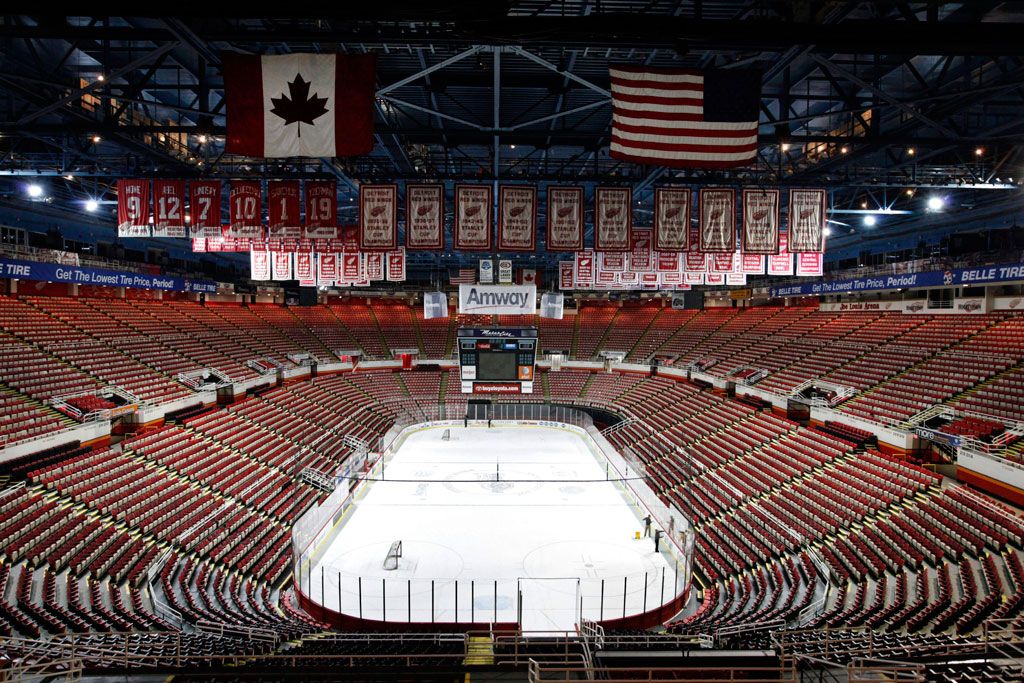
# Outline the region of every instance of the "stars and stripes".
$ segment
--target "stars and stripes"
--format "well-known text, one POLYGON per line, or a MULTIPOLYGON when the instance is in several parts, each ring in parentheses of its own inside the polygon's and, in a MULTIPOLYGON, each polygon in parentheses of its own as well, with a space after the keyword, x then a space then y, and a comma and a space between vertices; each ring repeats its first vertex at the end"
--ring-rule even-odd
POLYGON ((476 268, 461 268, 456 271, 450 273, 450 284, 454 285, 461 284, 476 284, 476 268))
POLYGON ((718 168, 744 166, 756 158, 760 87, 760 73, 741 70, 710 70, 702 71, 619 65, 610 68, 613 115, 611 156, 638 163, 677 167, 707 167, 718 168))

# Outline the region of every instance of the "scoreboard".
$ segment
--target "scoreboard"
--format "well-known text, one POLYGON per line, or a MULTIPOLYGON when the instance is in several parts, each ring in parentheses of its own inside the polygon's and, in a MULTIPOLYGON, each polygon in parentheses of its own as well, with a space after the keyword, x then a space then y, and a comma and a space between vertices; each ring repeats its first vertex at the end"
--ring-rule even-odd
POLYGON ((486 394, 533 394, 533 387, 538 339, 537 328, 496 328, 460 328, 457 332, 458 350, 461 373, 461 393, 486 394))

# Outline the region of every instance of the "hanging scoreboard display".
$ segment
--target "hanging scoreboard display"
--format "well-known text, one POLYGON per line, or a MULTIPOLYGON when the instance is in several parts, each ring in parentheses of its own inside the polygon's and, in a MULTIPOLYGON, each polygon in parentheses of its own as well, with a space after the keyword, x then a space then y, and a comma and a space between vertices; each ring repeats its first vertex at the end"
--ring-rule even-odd
POLYGON ((461 371, 462 393, 483 394, 529 394, 533 393, 538 334, 536 328, 459 328, 457 334, 461 371))

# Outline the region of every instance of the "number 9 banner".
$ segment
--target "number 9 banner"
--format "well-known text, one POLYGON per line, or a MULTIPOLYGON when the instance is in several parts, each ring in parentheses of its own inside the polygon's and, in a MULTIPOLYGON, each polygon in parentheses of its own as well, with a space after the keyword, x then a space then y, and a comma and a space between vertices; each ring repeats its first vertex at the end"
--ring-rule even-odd
POLYGON ((137 179, 128 180, 122 179, 117 181, 118 215, 118 237, 150 237, 149 212, 149 180, 137 179))

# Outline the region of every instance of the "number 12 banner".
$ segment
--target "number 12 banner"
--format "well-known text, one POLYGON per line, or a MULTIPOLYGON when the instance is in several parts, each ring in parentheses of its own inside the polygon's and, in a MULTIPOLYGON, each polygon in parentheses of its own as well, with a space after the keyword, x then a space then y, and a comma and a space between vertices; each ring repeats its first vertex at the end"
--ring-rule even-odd
POLYGON ((155 180, 153 189, 154 193, 154 214, 153 237, 183 238, 187 237, 185 225, 185 182, 180 180, 155 180))

